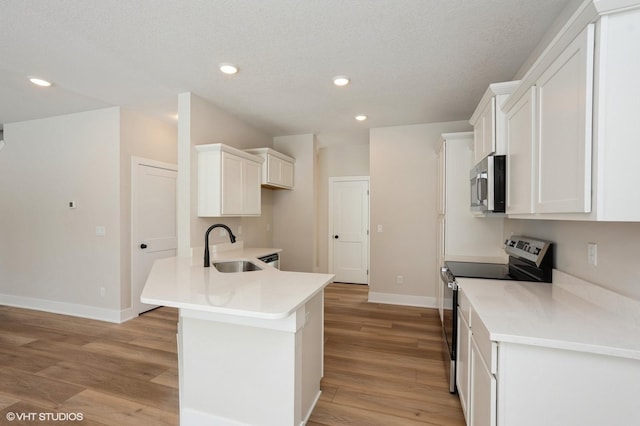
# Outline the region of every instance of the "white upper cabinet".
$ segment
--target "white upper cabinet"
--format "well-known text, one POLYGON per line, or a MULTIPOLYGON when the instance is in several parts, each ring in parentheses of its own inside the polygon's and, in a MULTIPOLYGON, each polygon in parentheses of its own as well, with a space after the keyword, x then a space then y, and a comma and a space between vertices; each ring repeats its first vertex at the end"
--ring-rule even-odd
POLYGON ((589 212, 591 208, 591 162, 593 78, 594 26, 591 24, 570 44, 540 77, 536 83, 538 112, 537 123, 537 166, 535 211, 542 213, 560 213, 589 212))
POLYGON ((508 82, 491 84, 485 93, 470 120, 470 124, 474 127, 474 164, 479 162, 487 156, 495 153, 500 154, 505 154, 506 148, 506 119, 501 107, 510 94, 517 88, 519 81, 508 82))
POLYGON ((640 108, 640 56, 629 52, 640 52, 640 2, 633 1, 627 7, 616 9, 616 3, 586 2, 569 21, 523 78, 522 84, 506 102, 508 149, 507 213, 512 217, 549 219, 615 221, 640 221, 640 192, 637 187, 637 160, 640 156, 640 145, 637 141, 640 130, 638 115, 640 108), (531 186, 526 185, 528 171, 525 164, 529 141, 534 141, 531 156, 531 186), (528 121, 531 106, 533 112, 531 133, 528 121), (528 209, 529 191, 532 195, 532 206, 528 209))
POLYGON ((264 161, 261 180, 263 187, 275 189, 292 189, 294 185, 294 169, 295 159, 270 148, 257 148, 255 149, 248 149, 244 151, 261 157, 264 161))
POLYGON ((536 90, 535 86, 521 98, 507 114, 507 159, 506 166, 507 170, 506 209, 506 214, 525 214, 534 212, 534 199, 533 188, 535 164, 535 114, 536 90))
POLYGON ((197 145, 198 155, 198 217, 243 216, 259 216, 261 212, 261 158, 223 144, 210 144, 206 145, 197 145))

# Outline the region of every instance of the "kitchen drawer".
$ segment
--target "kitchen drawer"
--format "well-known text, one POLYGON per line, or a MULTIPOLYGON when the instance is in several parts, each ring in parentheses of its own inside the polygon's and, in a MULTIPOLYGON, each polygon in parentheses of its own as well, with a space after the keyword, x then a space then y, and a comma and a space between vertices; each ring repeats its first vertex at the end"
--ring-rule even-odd
POLYGON ((463 289, 459 289, 458 294, 458 307, 461 314, 467 324, 471 327, 470 318, 471 306, 468 299, 464 293, 463 289))
POLYGON ((492 341, 491 341, 489 332, 478 315, 474 310, 471 310, 470 317, 470 327, 479 351, 484 361, 492 374, 496 374, 497 368, 497 343, 492 341))

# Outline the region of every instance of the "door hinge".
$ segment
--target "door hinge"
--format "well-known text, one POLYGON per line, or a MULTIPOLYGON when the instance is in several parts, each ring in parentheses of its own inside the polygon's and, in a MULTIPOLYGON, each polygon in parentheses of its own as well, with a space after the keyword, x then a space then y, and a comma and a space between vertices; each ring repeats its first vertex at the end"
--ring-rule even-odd
POLYGON ((367 196, 371 195, 370 194, 369 190, 367 190, 367 196))
POLYGON ((367 277, 369 275, 369 271, 367 268, 366 273, 367 277))

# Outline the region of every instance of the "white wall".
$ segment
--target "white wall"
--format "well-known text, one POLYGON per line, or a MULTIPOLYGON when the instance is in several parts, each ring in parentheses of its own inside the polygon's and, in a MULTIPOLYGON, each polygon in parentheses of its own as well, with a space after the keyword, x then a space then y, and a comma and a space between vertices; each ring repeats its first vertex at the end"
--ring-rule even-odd
POLYGON ((131 157, 133 156, 160 161, 171 164, 177 164, 177 123, 171 123, 131 110, 121 109, 120 120, 120 180, 121 226, 121 243, 120 247, 121 263, 121 307, 126 308, 132 306, 131 295, 131 180, 132 175, 131 168, 131 157))
POLYGON ((370 299, 435 307, 435 287, 436 229, 437 213, 435 204, 437 193, 437 154, 441 133, 467 131, 471 129, 467 121, 378 128, 371 129, 370 138, 371 222, 370 299), (404 284, 396 284, 396 275, 403 275, 404 284), (383 225, 383 232, 377 232, 377 225, 383 225))
POLYGON ((555 243, 555 264, 557 269, 640 301, 640 273, 638 251, 640 244, 640 223, 580 222, 566 221, 522 220, 505 220, 505 236, 516 235, 527 235, 549 240, 555 243), (597 243, 597 266, 587 265, 587 243, 597 243))
POLYGON ((115 107, 87 112, 5 125, 6 148, 0 153, 0 289, 0 303, 113 321, 119 321, 127 317, 131 305, 130 260, 130 154, 175 163, 175 127, 151 118, 115 107), (106 236, 96 236, 96 226, 104 226, 106 236), (69 200, 78 206, 73 210, 68 207, 69 200))
MULTIPOLYGON (((505 237, 523 234, 550 240, 556 244, 555 264, 558 269, 627 296, 640 300, 640 269, 638 269, 638 248, 640 244, 640 223, 622 223, 528 220, 513 220, 505 220, 505 237), (598 266, 587 265, 587 245, 590 241, 598 244, 598 266)), ((565 8, 552 25, 544 37, 515 75, 514 80, 522 77, 578 7, 583 4, 583 0, 570 0, 565 8)))
POLYGON ((4 125, 6 147, 0 154, 0 245, 0 303, 64 309, 85 306, 91 306, 108 310, 120 310, 120 242, 119 107, 95 111, 4 125), (106 236, 96 236, 96 226, 105 226, 106 236), (68 201, 76 201, 77 209, 68 208, 68 201), (100 297, 100 288, 106 288, 106 297, 100 297))
MULTIPOLYGON (((246 247, 269 247, 273 246, 271 228, 272 218, 272 190, 262 189, 262 213, 261 217, 203 218, 197 217, 197 153, 193 146, 214 143, 223 143, 239 149, 263 147, 271 147, 273 143, 271 136, 262 133, 220 108, 191 93, 179 94, 178 102, 179 112, 178 135, 179 170, 178 174, 178 225, 179 255, 189 255, 191 247, 203 247, 205 230, 214 223, 223 223, 230 227, 239 240, 243 240, 246 247), (240 225, 242 225, 242 233, 237 232, 240 225)), ((229 241, 227 236, 221 237, 215 232, 210 235, 210 245, 229 241)))
POLYGON ((283 249, 281 269, 290 271, 313 272, 317 253, 317 206, 315 193, 317 176, 316 169, 316 143, 315 136, 311 134, 276 137, 273 141, 274 149, 296 159, 294 170, 294 188, 290 190, 274 190, 273 195, 273 225, 274 233, 273 240, 274 246, 283 249))
POLYGON ((324 273, 328 272, 328 247, 330 235, 328 227, 328 221, 329 213, 328 209, 329 177, 358 176, 369 176, 369 143, 361 144, 333 145, 322 147, 318 150, 316 158, 318 178, 316 188, 316 195, 318 210, 317 225, 318 247, 315 265, 315 271, 324 273))

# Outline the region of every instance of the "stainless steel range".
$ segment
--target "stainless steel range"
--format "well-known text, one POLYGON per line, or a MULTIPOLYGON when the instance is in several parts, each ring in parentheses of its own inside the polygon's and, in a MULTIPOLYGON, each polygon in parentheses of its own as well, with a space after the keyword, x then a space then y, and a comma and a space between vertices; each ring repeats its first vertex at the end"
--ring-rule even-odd
POLYGON ((552 278, 553 260, 553 244, 547 241, 521 236, 514 236, 505 241, 505 252, 509 255, 508 264, 447 261, 441 269, 441 276, 443 288, 443 318, 442 323, 444 340, 443 355, 449 381, 450 393, 456 393, 455 377, 456 371, 457 325, 458 284, 456 278, 470 278, 527 281, 546 283, 550 283, 552 278))

